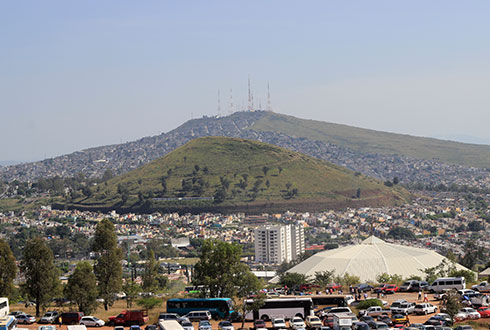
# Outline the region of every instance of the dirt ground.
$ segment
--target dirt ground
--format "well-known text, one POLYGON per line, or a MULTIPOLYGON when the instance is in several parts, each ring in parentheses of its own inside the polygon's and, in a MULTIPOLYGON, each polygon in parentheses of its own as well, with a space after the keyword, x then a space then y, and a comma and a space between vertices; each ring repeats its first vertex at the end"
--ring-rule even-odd
MULTIPOLYGON (((101 307, 93 314, 106 322, 110 315, 116 315, 122 310, 126 309, 126 301, 117 301, 107 312, 101 307)), ((386 301, 390 304, 394 301, 400 299, 405 299, 412 302, 417 302, 417 293, 409 293, 402 292, 388 295, 381 299, 386 301)), ((463 322, 460 324, 465 324, 470 323, 474 329, 485 330, 490 330, 490 318, 467 322, 463 322)), ((165 312, 165 308, 162 306, 156 308, 149 313, 150 319, 150 324, 156 323, 159 313, 165 312)), ((409 318, 411 323, 423 323, 432 315, 410 315, 409 318)), ((11 305, 10 308, 11 311, 21 310, 33 315, 36 313, 34 307, 26 308, 22 305, 11 305)), ((39 324, 35 323, 31 325, 18 324, 18 328, 36 329, 41 325, 39 324)), ((429 293, 429 302, 439 307, 440 302, 433 299, 432 295, 429 293)), ((218 321, 211 320, 211 323, 214 329, 218 329, 218 321)), ((67 326, 58 324, 57 329, 62 330, 67 330, 67 326)), ((106 326, 98 329, 103 330, 113 330, 113 327, 106 326)), ((247 321, 245 324, 245 328, 252 328, 252 323, 247 321)), ((241 328, 241 322, 234 323, 236 329, 241 328)), ((194 322, 195 329, 197 330, 198 322, 194 322)), ((373 295, 369 298, 376 298, 376 295, 373 295)), ((133 306, 133 309, 138 309, 138 306, 133 306)), ((266 326, 271 327, 270 322, 266 326)), ((60 310, 60 308, 54 308, 52 309, 60 310)), ((68 308, 63 308, 63 310, 68 310, 68 308)), ((144 329, 145 325, 141 327, 144 329)))

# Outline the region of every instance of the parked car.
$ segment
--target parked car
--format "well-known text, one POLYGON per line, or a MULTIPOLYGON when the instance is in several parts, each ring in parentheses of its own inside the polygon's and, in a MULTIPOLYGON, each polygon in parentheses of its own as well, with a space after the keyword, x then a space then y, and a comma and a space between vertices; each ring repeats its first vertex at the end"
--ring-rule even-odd
POLYGON ((410 291, 412 292, 416 292, 428 290, 429 286, 429 283, 425 281, 418 281, 411 287, 410 291))
POLYGON ((220 330, 235 330, 234 326, 233 325, 230 321, 221 321, 220 323, 219 321, 218 328, 220 330))
POLYGON ((14 312, 10 312, 9 315, 12 316, 17 317, 19 315, 25 314, 25 312, 23 311, 12 311, 14 312))
POLYGON ((389 327, 386 323, 380 322, 371 322, 367 323, 371 330, 381 330, 381 329, 385 330, 389 329, 389 327))
POLYGON ((425 322, 424 321, 424 325, 442 326, 446 326, 449 325, 446 319, 443 317, 439 315, 435 315, 431 317, 425 322))
POLYGON ((370 285, 366 284, 362 283, 364 284, 359 284, 355 286, 354 285, 354 290, 355 289, 361 292, 369 292, 374 288, 370 285))
POLYGON ((474 290, 470 289, 460 289, 462 290, 457 290, 457 293, 462 296, 473 294, 478 293, 474 290))
MULTIPOLYGON (((56 325, 42 325, 44 326, 40 326, 39 325, 38 330, 56 330, 56 325)), ((19 329, 18 327, 17 329, 19 329)))
POLYGON ((375 321, 373 317, 368 315, 364 315, 360 317, 360 321, 361 321, 367 324, 370 322, 374 322, 375 321))
POLYGON ((320 328, 322 325, 321 319, 316 316, 307 316, 306 319, 306 323, 307 327, 311 329, 320 328))
POLYGON ((138 325, 131 325, 130 328, 130 330, 141 330, 141 327, 138 325))
POLYGON ((255 320, 253 326, 254 330, 261 329, 267 328, 265 322, 265 321, 258 319, 260 320, 255 320))
POLYGON ((393 313, 398 314, 404 314, 406 315, 414 313, 415 308, 416 304, 412 302, 402 302, 395 305, 395 303, 392 304, 392 307, 390 307, 390 311, 393 313))
POLYGON ((48 324, 57 323, 60 315, 58 311, 47 311, 41 318, 38 322, 38 323, 43 324, 48 324))
POLYGON ((177 320, 179 319, 179 315, 175 313, 160 313, 158 318, 159 322, 161 320, 177 320))
POLYGON ((378 323, 379 322, 382 322, 386 324, 390 327, 394 326, 393 325, 393 322, 389 316, 387 315, 382 315, 377 318, 378 323))
POLYGON ((94 316, 83 316, 80 321, 79 323, 80 325, 84 325, 88 327, 100 327, 105 325, 105 322, 102 320, 94 316))
MULTIPOLYGON (((153 324, 149 324, 151 325, 147 325, 145 328, 145 330, 158 330, 158 329, 157 325, 153 324)), ((124 328, 122 329, 124 330, 124 328)))
POLYGON ((286 323, 284 319, 285 318, 273 318, 272 321, 272 328, 275 329, 285 329, 286 327, 286 323))
POLYGON ((486 306, 481 306, 483 307, 479 307, 478 310, 477 310, 481 317, 482 318, 489 318, 490 316, 490 307, 486 306))
POLYGON ((194 321, 211 320, 211 313, 208 311, 192 311, 185 315, 185 317, 189 319, 190 321, 194 321))
POLYGON ((289 325, 291 329, 305 328, 306 327, 305 323, 301 317, 293 317, 293 318, 289 320, 289 325))
POLYGON ((473 330, 473 328, 469 325, 462 325, 458 326, 455 328, 453 329, 456 330, 473 330))
POLYGON ((29 314, 21 314, 16 316, 17 322, 19 324, 32 324, 36 322, 36 318, 33 316, 29 314))
POLYGON ((66 313, 62 313, 60 317, 61 319, 61 323, 64 324, 68 325, 73 324, 79 324, 79 323, 81 319, 84 315, 84 313, 80 312, 64 312, 66 313))
POLYGON ((414 313, 419 314, 426 314, 435 313, 437 310, 437 306, 435 306, 429 303, 421 303, 416 305, 414 309, 414 313))
POLYGON ((355 330, 370 330, 369 325, 367 323, 360 321, 358 322, 354 322, 352 326, 352 329, 355 330))
POLYGON ((490 283, 488 281, 484 281, 476 285, 473 285, 472 288, 473 290, 481 292, 486 292, 484 293, 490 292, 490 283))
POLYGON ((463 308, 459 311, 467 315, 466 319, 477 319, 481 318, 481 316, 479 312, 473 308, 469 307, 465 307, 467 308, 463 308))
POLYGON ((385 286, 385 287, 382 292, 385 294, 393 294, 398 291, 398 286, 394 285, 390 285, 392 284, 385 286))
POLYGON ((117 326, 113 328, 115 329, 113 330, 125 330, 123 326, 117 326))
POLYGON ((186 330, 194 330, 194 326, 193 326, 192 322, 188 321, 184 321, 180 323, 183 329, 186 330))
POLYGON ((416 280, 407 280, 409 281, 405 281, 400 287, 399 290, 402 292, 407 292, 412 291, 412 288, 414 284, 420 282, 416 280))
POLYGON ((398 324, 405 324, 409 323, 408 317, 404 314, 393 314, 391 318, 392 321, 394 325, 398 324))
POLYGON ((108 324, 112 326, 119 325, 142 325, 149 322, 148 311, 144 310, 123 310, 119 315, 115 316, 110 316, 109 319, 108 324))
POLYGON ((198 326, 198 330, 212 330, 212 327, 210 322, 208 321, 210 320, 203 320, 201 321, 200 321, 198 326))

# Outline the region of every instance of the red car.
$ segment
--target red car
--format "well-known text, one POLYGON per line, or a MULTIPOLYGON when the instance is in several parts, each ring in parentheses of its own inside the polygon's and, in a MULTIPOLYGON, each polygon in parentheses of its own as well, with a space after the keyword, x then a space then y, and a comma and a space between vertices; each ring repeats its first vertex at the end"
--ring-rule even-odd
POLYGON ((331 290, 329 289, 335 290, 337 290, 343 287, 340 284, 332 283, 330 285, 329 283, 326 287, 326 290, 331 290))
POLYGON ((394 285, 388 285, 384 287, 382 292, 386 294, 393 294, 399 290, 398 286, 394 285))
POLYGON ((481 317, 482 318, 486 318, 490 317, 490 307, 484 307, 486 306, 478 308, 478 310, 477 310, 481 317))

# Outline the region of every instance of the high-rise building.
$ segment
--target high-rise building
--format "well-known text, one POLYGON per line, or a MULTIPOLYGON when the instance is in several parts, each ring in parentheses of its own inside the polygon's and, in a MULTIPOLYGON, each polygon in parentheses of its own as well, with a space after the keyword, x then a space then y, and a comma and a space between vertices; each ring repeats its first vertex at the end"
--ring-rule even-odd
POLYGON ((304 229, 302 226, 294 225, 278 225, 270 226, 271 225, 258 228, 255 231, 255 258, 256 262, 271 264, 279 264, 285 261, 289 262, 297 258, 300 254, 304 253, 305 246, 304 233, 304 229))

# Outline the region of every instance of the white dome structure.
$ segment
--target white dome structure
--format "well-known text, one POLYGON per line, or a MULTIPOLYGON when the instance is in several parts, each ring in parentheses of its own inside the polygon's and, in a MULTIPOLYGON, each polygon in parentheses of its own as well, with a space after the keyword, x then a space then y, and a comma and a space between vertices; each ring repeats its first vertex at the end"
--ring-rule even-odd
MULTIPOLYGON (((434 251, 425 249, 405 246, 388 243, 376 237, 372 236, 363 241, 361 244, 342 247, 336 249, 319 252, 287 271, 304 274, 311 277, 315 277, 315 272, 320 271, 335 271, 335 275, 343 275, 347 273, 351 275, 359 276, 362 281, 376 281, 376 277, 381 274, 386 273, 393 275, 397 274, 405 278, 414 275, 424 277, 423 269, 439 265, 442 261, 447 259, 434 251)), ((458 264, 455 264, 457 269, 468 269, 458 264)), ((279 279, 275 278, 271 282, 279 279)))

